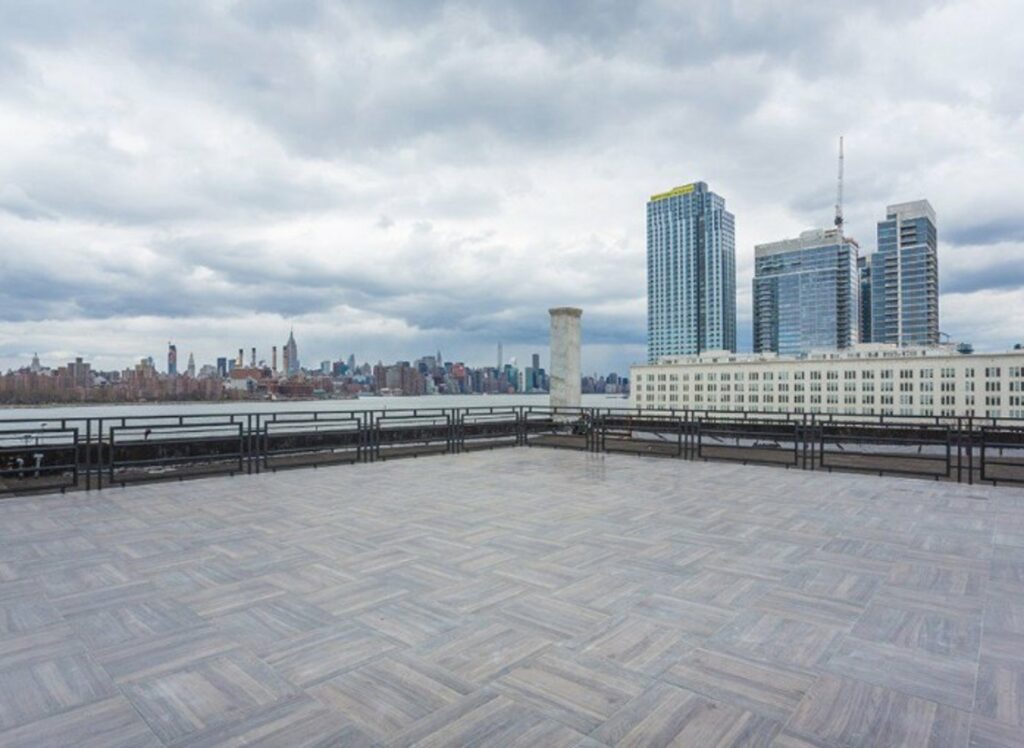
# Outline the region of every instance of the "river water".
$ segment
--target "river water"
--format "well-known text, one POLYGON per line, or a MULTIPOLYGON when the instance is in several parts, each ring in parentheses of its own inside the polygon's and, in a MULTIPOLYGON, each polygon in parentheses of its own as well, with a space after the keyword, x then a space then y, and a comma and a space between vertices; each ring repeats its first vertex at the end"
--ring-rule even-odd
MULTIPOLYGON (((364 410, 391 410, 421 408, 502 407, 525 405, 547 406, 549 402, 548 394, 517 394, 513 395, 442 395, 407 397, 370 397, 348 400, 192 402, 63 405, 37 407, 0 407, 0 421, 7 419, 30 419, 34 421, 45 422, 73 419, 173 415, 221 415, 234 413, 345 412, 364 410)), ((620 408, 629 406, 629 400, 618 396, 582 395, 582 405, 586 407, 620 408)))

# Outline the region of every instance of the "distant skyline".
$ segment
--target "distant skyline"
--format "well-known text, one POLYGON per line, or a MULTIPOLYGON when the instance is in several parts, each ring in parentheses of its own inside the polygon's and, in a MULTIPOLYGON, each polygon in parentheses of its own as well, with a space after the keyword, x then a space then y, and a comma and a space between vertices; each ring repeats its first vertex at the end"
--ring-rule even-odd
POLYGON ((867 254, 876 251, 875 224, 888 204, 928 198, 938 215, 941 330, 982 350, 1003 350, 1024 339, 1024 104, 1023 7, 1015 0, 815 2, 784 1, 734 5, 706 0, 691 2, 331 2, 325 0, 147 3, 0 1, 0 370, 27 364, 35 350, 49 363, 81 356, 99 368, 119 368, 144 355, 165 362, 167 339, 204 364, 242 348, 282 346, 293 326, 304 364, 355 352, 360 360, 412 358, 439 350, 486 366, 501 339, 507 356, 547 355, 548 307, 583 307, 583 371, 623 371, 646 358, 645 202, 654 193, 699 180, 709 183, 736 217, 738 349, 750 350, 754 246, 832 225, 836 138, 846 142, 846 230, 867 254))
MULTIPOLYGON (((193 353, 171 341, 164 350, 162 356, 151 353, 105 367, 95 366, 91 360, 83 357, 83 362, 92 365, 93 370, 118 371, 132 368, 143 359, 153 358, 153 367, 160 373, 182 374, 183 370, 179 362, 179 355, 187 352, 187 358, 193 358, 193 353), (176 369, 171 372, 172 358, 176 369)), ((387 366, 400 361, 414 363, 422 359, 435 358, 438 351, 401 355, 388 359, 377 357, 362 357, 354 352, 342 352, 307 360, 302 358, 299 347, 299 367, 311 371, 319 370, 322 361, 328 360, 332 363, 348 360, 353 355, 358 365, 382 363, 387 366)), ((535 357, 539 364, 538 368, 545 369, 549 366, 549 356, 546 347, 523 353, 512 351, 502 351, 502 366, 513 364, 520 369, 531 366, 535 357)), ((32 367, 37 357, 40 367, 54 369, 68 364, 69 360, 58 359, 50 360, 40 354, 32 353, 27 361, 19 361, 12 366, 0 370, 0 375, 9 369, 16 370, 32 367)), ((475 369, 494 368, 497 361, 478 360, 460 356, 457 350, 447 353, 440 351, 444 363, 460 363, 475 369)), ((224 358, 232 362, 237 361, 239 351, 237 347, 208 360, 195 358, 196 369, 206 364, 215 367, 218 359, 224 358)), ((257 363, 272 366, 273 349, 257 345, 255 349, 257 363)), ((252 346, 242 347, 243 367, 251 366, 252 346)), ((628 376, 628 368, 621 371, 584 371, 583 375, 616 373, 622 376, 628 376)), ((283 346, 278 346, 278 371, 285 372, 283 346)))

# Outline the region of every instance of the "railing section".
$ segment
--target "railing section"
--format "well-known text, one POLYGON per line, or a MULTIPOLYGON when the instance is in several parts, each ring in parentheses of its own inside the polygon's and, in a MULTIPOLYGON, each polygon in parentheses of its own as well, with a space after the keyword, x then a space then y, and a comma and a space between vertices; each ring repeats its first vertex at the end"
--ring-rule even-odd
POLYGON ((350 411, 314 410, 273 413, 210 413, 45 420, 0 419, 0 494, 99 488, 142 481, 191 478, 214 474, 253 473, 434 454, 449 454, 519 445, 653 456, 690 460, 759 463, 801 469, 907 475, 946 481, 1024 484, 1024 419, 999 419, 762 413, 730 411, 612 408, 556 408, 541 406, 489 406, 462 408, 421 408, 350 411))

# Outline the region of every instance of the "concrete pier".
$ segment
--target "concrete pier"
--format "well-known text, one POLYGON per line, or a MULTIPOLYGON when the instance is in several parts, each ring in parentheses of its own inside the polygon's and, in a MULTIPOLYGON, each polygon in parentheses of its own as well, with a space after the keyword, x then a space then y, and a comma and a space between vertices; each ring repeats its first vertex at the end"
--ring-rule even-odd
POLYGON ((550 378, 550 406, 555 407, 579 407, 581 403, 581 309, 569 307, 549 308, 551 321, 550 346, 551 367, 550 378))

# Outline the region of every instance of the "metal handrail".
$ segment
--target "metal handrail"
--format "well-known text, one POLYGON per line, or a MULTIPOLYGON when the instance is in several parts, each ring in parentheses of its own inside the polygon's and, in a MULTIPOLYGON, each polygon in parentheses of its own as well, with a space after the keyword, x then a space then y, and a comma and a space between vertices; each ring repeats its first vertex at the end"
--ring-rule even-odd
MULTIPOLYGON (((591 452, 626 451, 666 454, 683 459, 705 459, 701 447, 710 432, 736 440, 736 449, 749 449, 740 443, 767 437, 777 428, 779 437, 794 444, 795 464, 805 469, 853 469, 828 463, 832 453, 861 454, 842 445, 871 444, 897 447, 945 447, 946 457, 928 452, 913 459, 946 463, 944 478, 961 482, 1024 482, 1024 418, 1011 418, 793 413, 767 411, 618 407, 553 407, 549 405, 489 405, 483 406, 338 410, 310 409, 282 412, 195 413, 59 418, 28 417, 0 418, 0 454, 25 463, 30 444, 18 444, 19 440, 39 441, 38 449, 58 449, 59 434, 74 431, 74 440, 61 447, 69 451, 60 466, 74 476, 71 487, 102 488, 106 479, 115 482, 114 467, 158 467, 169 463, 188 464, 239 459, 230 472, 260 472, 269 452, 268 438, 274 427, 297 437, 333 430, 355 432, 355 462, 369 462, 395 454, 460 453, 473 444, 492 446, 536 444, 584 449, 591 452), (140 453, 126 462, 115 450, 121 447, 157 444, 164 447, 225 436, 225 426, 239 443, 237 451, 152 458, 140 453), (650 450, 651 443, 674 443, 675 449, 650 450), (426 444, 429 449, 392 449, 426 444), (125 443, 127 434, 143 437, 125 443)), ((0 493, 21 491, 18 474, 0 464, 0 493)), ((918 471, 883 465, 870 471, 935 475, 933 471, 918 471)), ((325 450, 313 442, 287 449, 288 455, 325 450)), ((865 452, 861 457, 891 461, 904 453, 865 452)), ((710 458, 751 460, 750 453, 710 458)), ((45 470, 55 472, 58 466, 49 464, 45 470)))

